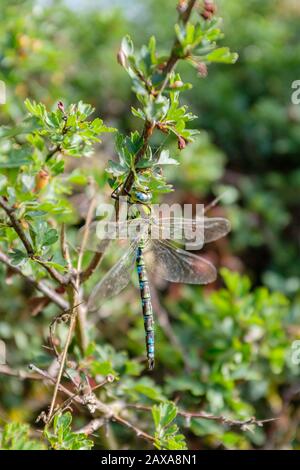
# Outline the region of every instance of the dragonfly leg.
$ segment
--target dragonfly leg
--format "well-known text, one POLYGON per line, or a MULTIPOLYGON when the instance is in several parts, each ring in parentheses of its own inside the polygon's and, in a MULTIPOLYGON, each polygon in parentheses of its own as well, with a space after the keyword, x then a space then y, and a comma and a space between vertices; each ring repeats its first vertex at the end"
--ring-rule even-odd
MULTIPOLYGON (((119 200, 120 198, 119 190, 122 185, 122 183, 112 192, 111 197, 111 198, 115 200, 119 200)), ((125 189, 124 190, 125 194, 128 198, 128 204, 132 205, 135 204, 132 200, 130 193, 125 189)))
POLYGON ((114 190, 111 195, 111 198, 115 200, 119 200, 120 195, 119 194, 119 190, 122 185, 122 183, 118 185, 114 190))

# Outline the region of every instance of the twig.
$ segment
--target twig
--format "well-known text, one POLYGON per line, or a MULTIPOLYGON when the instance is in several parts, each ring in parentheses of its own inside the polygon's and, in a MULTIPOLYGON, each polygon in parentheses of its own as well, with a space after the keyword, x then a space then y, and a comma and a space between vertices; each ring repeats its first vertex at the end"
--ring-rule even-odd
POLYGON ((88 280, 94 273, 96 269, 97 269, 99 265, 101 260, 102 260, 103 252, 96 252, 92 258, 88 266, 84 272, 83 270, 81 277, 81 281, 84 282, 88 280))
POLYGON ((79 252, 78 260, 77 271, 79 277, 77 278, 77 282, 81 281, 83 283, 90 278, 90 277, 94 272, 97 268, 101 260, 103 252, 96 252, 88 266, 82 273, 81 271, 83 254, 88 240, 89 232, 90 228, 90 224, 92 220, 96 204, 96 194, 94 194, 91 201, 88 212, 86 220, 82 241, 79 252))
MULTIPOLYGON (((80 299, 80 285, 81 279, 80 275, 84 253, 88 239, 90 225, 93 215, 96 203, 96 198, 94 193, 88 212, 83 237, 79 251, 77 266, 77 271, 75 283, 67 287, 70 303, 70 322, 66 340, 60 359, 60 366, 56 381, 50 406, 47 418, 47 424, 51 421, 55 406, 57 395, 62 377, 67 357, 68 351, 76 325, 78 320, 79 330, 80 344, 83 351, 87 348, 87 343, 85 322, 86 310, 84 309, 79 309, 80 299)), ((65 251, 65 247, 62 242, 62 247, 65 251)))
MULTIPOLYGON (((93 402, 95 409, 99 412, 104 415, 104 418, 109 420, 114 421, 125 426, 134 431, 137 436, 142 438, 150 442, 154 442, 155 440, 152 436, 148 434, 114 412, 113 408, 103 403, 99 400, 95 398, 93 402)), ((84 397, 79 396, 66 388, 59 383, 58 389, 70 397, 74 401, 78 404, 84 406, 88 406, 88 400, 84 397)), ((38 374, 43 378, 52 382, 57 383, 55 379, 46 372, 40 369, 34 365, 30 365, 30 368, 38 374)))
POLYGON ((262 420, 258 420, 254 417, 249 418, 245 420, 236 420, 223 416, 216 416, 209 413, 203 412, 191 412, 179 411, 178 414, 186 419, 197 418, 209 420, 216 421, 222 424, 228 425, 232 427, 239 427, 243 430, 246 430, 248 426, 253 425, 260 427, 267 423, 272 422, 276 420, 276 418, 271 418, 262 420))
POLYGON ((80 281, 83 282, 87 280, 93 273, 97 267, 102 256, 102 253, 96 253, 88 266, 85 271, 81 272, 82 265, 82 261, 84 253, 88 239, 90 229, 90 225, 93 218, 94 211, 96 206, 96 194, 94 193, 90 203, 86 219, 85 224, 82 241, 79 250, 78 260, 77 267, 77 285, 79 285, 80 281))
MULTIPOLYGON (((247 427, 251 425, 255 425, 260 427, 267 423, 275 421, 278 418, 273 418, 262 420, 258 420, 254 417, 249 418, 245 420, 236 420, 220 415, 215 415, 208 413, 204 411, 198 412, 191 412, 180 410, 176 414, 187 419, 191 419, 194 418, 210 420, 234 427, 239 427, 243 430, 247 429, 247 427)), ((142 405, 133 405, 129 404, 131 405, 127 405, 129 408, 133 408, 138 410, 151 412, 152 411, 151 407, 142 405)))
POLYGON ((0 375, 7 375, 5 376, 15 377, 21 380, 40 380, 40 379, 39 375, 34 373, 30 373, 26 371, 20 370, 15 370, 11 369, 8 365, 0 365, 0 375))
MULTIPOLYGON (((88 340, 86 332, 86 309, 82 302, 77 304, 78 310, 78 340, 81 350, 84 352, 88 344, 88 340)), ((69 247, 67 242, 66 235, 65 225, 62 223, 61 233, 60 235, 61 253, 67 264, 69 274, 72 276, 74 270, 69 250, 69 247)), ((77 277, 75 281, 72 278, 72 283, 74 288, 79 292, 80 284, 77 277)), ((79 257, 83 255, 79 255, 79 257)), ((81 260, 80 265, 81 267, 81 260)))
POLYGON ((23 229, 21 224, 15 215, 15 209, 10 207, 7 203, 3 197, 0 197, 0 205, 5 212, 9 218, 13 228, 18 235, 25 248, 27 253, 30 257, 34 254, 34 250, 23 229))
POLYGON ((69 248, 66 237, 65 223, 62 223, 60 237, 61 251, 62 255, 66 262, 67 263, 68 271, 71 272, 73 268, 70 255, 69 248))
POLYGON ((99 429, 105 424, 105 420, 102 418, 97 418, 99 419, 94 419, 84 426, 76 431, 74 432, 77 434, 81 434, 90 435, 97 431, 99 429))
POLYGON ((82 262, 89 235, 90 227, 90 225, 92 221, 94 212, 96 205, 96 194, 94 194, 91 200, 88 211, 87 215, 81 243, 79 250, 77 266, 77 287, 79 287, 80 281, 80 274, 82 266, 82 262))
POLYGON ((51 277, 61 285, 65 285, 68 283, 68 279, 61 275, 57 270, 50 266, 46 262, 42 260, 38 257, 34 255, 34 249, 31 243, 27 237, 25 233, 21 224, 15 215, 15 209, 9 206, 5 200, 4 197, 0 197, 0 205, 7 215, 10 220, 11 224, 18 236, 23 245, 24 246, 29 257, 37 262, 44 267, 45 270, 49 273, 51 277))
POLYGON ((113 415, 111 419, 114 421, 119 423, 125 426, 134 431, 138 438, 139 437, 143 438, 145 440, 152 442, 152 443, 155 442, 155 438, 147 433, 143 431, 128 421, 124 419, 117 415, 113 415))
MULTIPOLYGON (((78 294, 78 300, 80 300, 82 296, 81 292, 80 287, 82 280, 81 274, 83 258, 87 244, 89 235, 90 227, 95 209, 97 200, 96 197, 96 191, 94 187, 92 187, 93 193, 88 210, 83 233, 83 236, 79 250, 77 264, 76 287, 78 294)), ((85 305, 81 305, 77 310, 77 325, 78 335, 80 339, 80 345, 83 352, 85 351, 88 345, 87 331, 86 324, 86 320, 87 310, 85 305)))
POLYGON ((11 263, 9 257, 0 251, 0 262, 4 263, 8 267, 15 273, 21 276, 29 283, 39 291, 44 294, 47 298, 58 306, 62 309, 65 310, 69 308, 69 303, 42 281, 37 281, 31 276, 24 274, 21 269, 11 263))
POLYGON ((59 363, 59 354, 56 348, 54 341, 54 337, 56 326, 57 323, 61 323, 61 322, 65 323, 70 319, 70 315, 69 311, 64 311, 53 319, 50 324, 49 329, 49 339, 51 348, 55 355, 59 363))
POLYGON ((70 295, 70 306, 71 314, 70 323, 66 340, 64 348, 62 353, 59 371, 57 376, 52 398, 47 419, 48 423, 50 421, 53 413, 59 388, 65 365, 67 355, 69 346, 72 338, 76 323, 76 302, 74 294, 74 291, 72 287, 68 288, 72 291, 70 295), (75 313, 74 311, 75 308, 75 313))
POLYGON ((45 261, 36 256, 32 256, 32 259, 42 266, 49 274, 52 278, 54 280, 59 284, 63 286, 66 286, 69 282, 69 278, 62 275, 54 268, 48 265, 49 264, 45 261))
POLYGON ((195 5, 197 0, 190 0, 185 10, 180 15, 183 22, 185 24, 187 23, 191 15, 193 9, 195 5))

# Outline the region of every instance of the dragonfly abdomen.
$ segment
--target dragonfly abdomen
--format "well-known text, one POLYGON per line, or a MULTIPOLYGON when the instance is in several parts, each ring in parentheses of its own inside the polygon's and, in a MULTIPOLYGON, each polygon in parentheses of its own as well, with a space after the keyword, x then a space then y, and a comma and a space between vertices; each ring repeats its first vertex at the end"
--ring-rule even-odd
POLYGON ((142 303, 143 314, 146 339, 146 345, 149 369, 154 369, 154 322, 149 283, 145 266, 144 259, 143 251, 144 247, 144 243, 142 240, 138 248, 137 247, 136 263, 139 280, 140 292, 142 303))

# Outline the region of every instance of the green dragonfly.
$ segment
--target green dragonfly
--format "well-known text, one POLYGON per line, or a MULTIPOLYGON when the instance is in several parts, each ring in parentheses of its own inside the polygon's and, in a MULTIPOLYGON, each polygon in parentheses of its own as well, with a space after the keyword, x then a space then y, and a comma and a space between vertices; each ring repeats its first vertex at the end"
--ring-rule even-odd
MULTIPOLYGON (((207 260, 201 257, 176 246, 173 241, 187 243, 198 228, 202 233, 202 244, 212 242, 226 235, 230 230, 230 224, 228 220, 220 217, 216 218, 201 217, 196 219, 174 218, 155 219, 151 214, 150 206, 152 195, 145 191, 135 191, 131 201, 141 204, 140 217, 125 221, 108 223, 113 227, 120 229, 121 234, 125 225, 131 229, 128 231, 129 245, 123 255, 94 288, 88 300, 88 308, 92 310, 99 309, 105 299, 118 295, 130 282, 132 272, 136 266, 139 281, 139 285, 144 321, 146 347, 149 370, 154 368, 155 351, 154 340, 154 320, 148 276, 148 271, 159 277, 171 282, 190 284, 207 284, 215 281, 217 274, 215 267, 207 260), (167 232, 170 239, 164 239, 167 232), (180 227, 180 232, 176 229, 180 227)), ((99 246, 106 246, 104 239, 99 243, 98 222, 93 222, 90 227, 90 249, 101 250, 99 246)), ((112 231, 107 238, 111 238, 112 231)))

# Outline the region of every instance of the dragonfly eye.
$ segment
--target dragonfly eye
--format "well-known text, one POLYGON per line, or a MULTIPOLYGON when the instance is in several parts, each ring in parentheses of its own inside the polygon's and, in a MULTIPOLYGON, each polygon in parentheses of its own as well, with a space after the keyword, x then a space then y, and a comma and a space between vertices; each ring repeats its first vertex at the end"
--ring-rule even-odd
POLYGON ((139 191, 138 190, 135 194, 136 197, 139 202, 143 203, 147 203, 151 202, 152 198, 152 194, 151 193, 147 193, 139 191))

